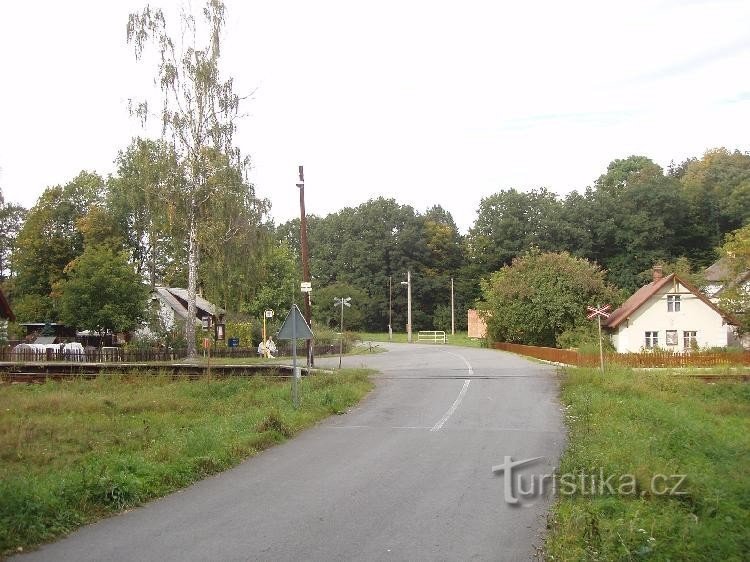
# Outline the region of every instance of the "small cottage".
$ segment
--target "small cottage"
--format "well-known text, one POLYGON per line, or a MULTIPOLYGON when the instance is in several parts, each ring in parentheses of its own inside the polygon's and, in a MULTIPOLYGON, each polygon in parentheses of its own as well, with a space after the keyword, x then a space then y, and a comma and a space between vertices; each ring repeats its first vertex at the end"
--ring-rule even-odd
POLYGON ((603 326, 609 331, 614 346, 619 353, 637 352, 657 348, 679 352, 688 351, 697 347, 725 347, 729 344, 727 326, 736 325, 737 321, 730 315, 724 312, 698 289, 675 274, 664 276, 661 266, 653 269, 653 280, 633 294, 621 307, 614 311, 603 326))

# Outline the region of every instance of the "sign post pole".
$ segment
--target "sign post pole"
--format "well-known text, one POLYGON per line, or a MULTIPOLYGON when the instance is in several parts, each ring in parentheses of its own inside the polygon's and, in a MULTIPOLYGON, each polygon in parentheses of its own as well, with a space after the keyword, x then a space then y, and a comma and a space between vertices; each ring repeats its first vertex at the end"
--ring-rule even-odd
POLYGON ((297 409, 299 405, 298 402, 298 394, 297 371, 297 337, 296 322, 292 322, 292 328, 291 326, 292 336, 292 346, 293 368, 293 383, 292 387, 293 401, 294 408, 297 409))
POLYGON ((292 344, 292 366, 293 370, 292 395, 293 402, 295 409, 299 407, 298 381, 299 371, 297 365, 297 339, 312 340, 313 334, 303 316, 297 305, 293 305, 279 331, 278 335, 278 339, 291 340, 292 344))
POLYGON ((607 318, 610 316, 609 311, 612 307, 609 305, 595 307, 591 306, 587 306, 587 318, 590 320, 596 317, 598 322, 598 330, 600 354, 600 371, 604 374, 604 362, 603 347, 601 323, 601 318, 607 318))

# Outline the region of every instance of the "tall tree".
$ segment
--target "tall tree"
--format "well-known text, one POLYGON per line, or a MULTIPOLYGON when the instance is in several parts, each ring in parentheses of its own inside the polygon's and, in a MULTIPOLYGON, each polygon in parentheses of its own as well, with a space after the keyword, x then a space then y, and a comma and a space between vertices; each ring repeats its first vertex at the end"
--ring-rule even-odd
MULTIPOLYGON (((200 21, 191 14, 182 12, 180 20, 183 33, 177 42, 172 39, 162 10, 146 7, 142 12, 130 14, 127 27, 127 42, 133 44, 136 58, 140 61, 147 43, 152 43, 159 57, 156 80, 163 93, 161 115, 164 134, 169 134, 173 141, 177 158, 184 170, 186 181, 180 195, 186 214, 188 276, 188 317, 195 317, 199 263, 198 226, 201 209, 210 199, 213 192, 209 184, 212 157, 215 152, 225 154, 240 171, 248 164, 233 143, 241 99, 234 91, 232 78, 223 80, 220 71, 221 40, 225 22, 225 5, 219 0, 209 0, 202 9, 200 21), (197 37, 205 32, 207 38, 205 44, 199 45, 197 37)), ((194 322, 186 322, 187 354, 191 357, 196 357, 195 330, 194 322)), ((148 103, 141 103, 134 112, 144 120, 148 114, 148 103)))
POLYGON ((65 266, 83 252, 84 238, 76 224, 93 205, 101 200, 105 180, 96 174, 82 171, 75 179, 63 186, 57 186, 46 189, 29 213, 17 239, 17 248, 12 257, 13 266, 16 272, 13 297, 20 300, 17 315, 20 319, 29 321, 52 320, 55 313, 51 296, 55 283, 63 278, 65 266))
POLYGON ((177 211, 177 201, 173 195, 180 192, 184 180, 174 152, 168 144, 162 141, 138 138, 133 140, 126 150, 120 152, 116 160, 118 174, 108 181, 107 206, 122 230, 126 233, 125 244, 130 251, 138 272, 148 279, 152 287, 164 281, 175 265, 184 263, 183 242, 186 236, 183 217, 177 211))
MULTIPOLYGON (((3 201, 0 205, 0 280, 7 279, 13 275, 13 271, 11 258, 16 249, 18 235, 26 218, 27 210, 22 206, 8 202, 3 201)), ((2 196, 0 193, 0 200, 2 196)))
POLYGON ((469 233, 468 240, 471 258, 485 275, 511 262, 513 258, 534 247, 547 251, 558 251, 566 248, 568 239, 567 226, 563 219, 563 206, 555 194, 544 188, 523 192, 514 189, 504 190, 481 200, 476 222, 469 233))
POLYGON ((127 253, 117 251, 105 244, 87 246, 83 254, 71 262, 66 270, 66 278, 58 283, 56 288, 60 295, 60 317, 68 325, 102 333, 127 331, 135 328, 143 317, 146 309, 147 290, 129 262, 127 253))

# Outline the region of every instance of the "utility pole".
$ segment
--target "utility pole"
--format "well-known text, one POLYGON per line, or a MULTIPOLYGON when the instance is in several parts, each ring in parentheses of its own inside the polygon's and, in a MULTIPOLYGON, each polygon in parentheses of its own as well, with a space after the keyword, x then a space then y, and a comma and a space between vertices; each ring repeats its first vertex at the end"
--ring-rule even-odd
MULTIPOLYGON (((311 282, 311 278, 309 264, 309 251, 307 235, 307 229, 305 208, 304 185, 304 177, 303 166, 299 165, 298 169, 299 179, 299 183, 296 184, 300 191, 300 242, 303 276, 303 282, 311 282)), ((308 325, 311 326, 311 316, 310 293, 306 292, 304 295, 304 316, 308 325)), ((314 367, 314 356, 313 352, 314 348, 312 340, 306 340, 308 368, 314 367)))
POLYGON ((455 318, 454 297, 454 281, 452 276, 451 279, 451 335, 455 335, 455 318))
POLYGON ((389 342, 392 341, 392 276, 389 276, 389 321, 388 326, 389 342))
POLYGON ((412 305, 411 288, 410 269, 407 273, 407 282, 402 281, 401 284, 403 285, 407 285, 407 338, 408 343, 412 343, 412 305))

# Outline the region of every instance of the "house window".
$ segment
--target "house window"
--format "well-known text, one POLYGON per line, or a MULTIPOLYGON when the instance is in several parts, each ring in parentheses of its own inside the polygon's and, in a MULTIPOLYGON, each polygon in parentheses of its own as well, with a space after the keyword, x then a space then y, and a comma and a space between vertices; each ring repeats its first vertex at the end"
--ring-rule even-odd
POLYGON ((665 341, 667 346, 678 346, 678 334, 677 330, 666 330, 666 337, 665 341))
POLYGON ((651 348, 658 347, 658 331, 645 331, 645 348, 651 348))
POLYGON ((683 344, 685 349, 690 349, 697 346, 697 331, 683 331, 683 344))
POLYGON ((680 295, 668 295, 667 298, 668 312, 680 312, 680 295))

